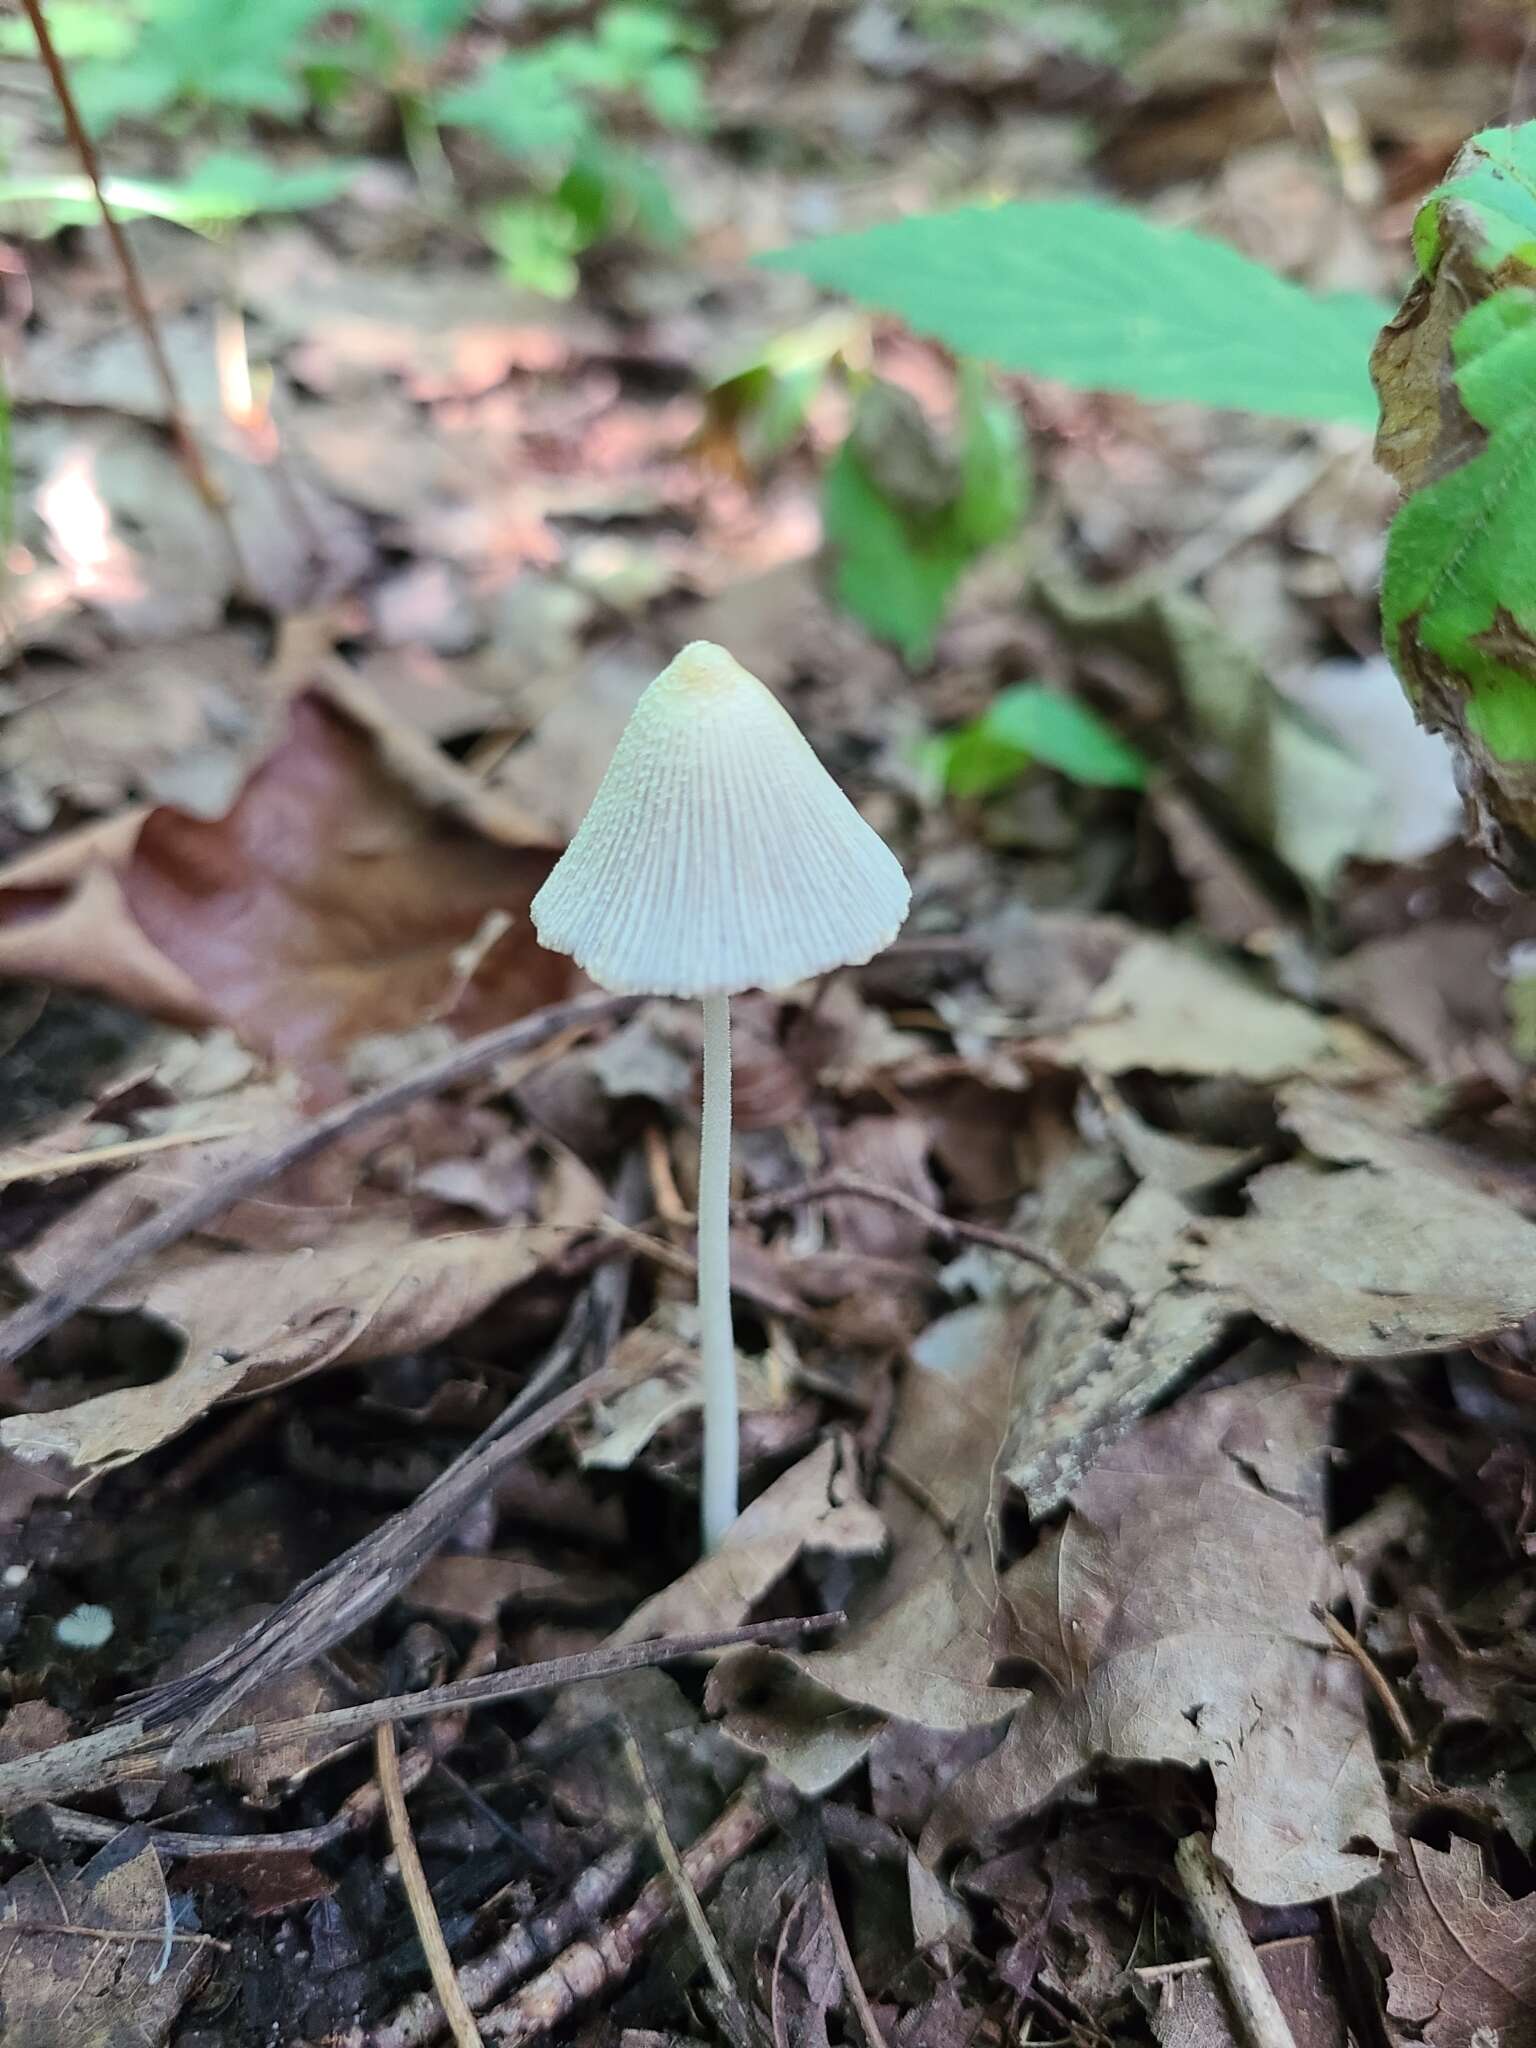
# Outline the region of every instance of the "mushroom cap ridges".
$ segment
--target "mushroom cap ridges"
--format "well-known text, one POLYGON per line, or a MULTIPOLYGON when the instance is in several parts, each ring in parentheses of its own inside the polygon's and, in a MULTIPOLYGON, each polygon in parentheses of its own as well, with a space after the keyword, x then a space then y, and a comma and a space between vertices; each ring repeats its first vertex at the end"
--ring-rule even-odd
POLYGON ((841 965, 863 963, 892 941, 911 900, 900 864, 827 773, 789 715, 768 690, 722 648, 696 641, 683 649, 638 701, 587 816, 531 906, 535 926, 544 945, 572 955, 595 982, 614 991, 694 997, 790 984, 841 965))

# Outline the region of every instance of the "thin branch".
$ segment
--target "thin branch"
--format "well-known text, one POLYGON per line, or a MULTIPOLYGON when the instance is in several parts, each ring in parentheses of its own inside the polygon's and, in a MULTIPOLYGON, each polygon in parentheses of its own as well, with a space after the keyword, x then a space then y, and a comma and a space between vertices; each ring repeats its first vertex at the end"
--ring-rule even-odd
POLYGON ((1208 1949, 1230 2005, 1240 2039, 1250 2048, 1296 2048, 1294 2037, 1247 1932, 1235 1898, 1214 1859, 1208 1838, 1195 1832, 1182 1839, 1175 1852, 1175 1864, 1191 1916, 1208 1949))
POLYGON ((1420 1746, 1420 1740, 1386 1675, 1355 1635, 1336 1617, 1319 1603, 1313 1603, 1311 1611, 1327 1630, 1334 1643, 1357 1663, 1366 1681, 1379 1700, 1407 1755, 1413 1755, 1420 1746))
POLYGON ((244 1135, 252 1127, 246 1123, 227 1123, 192 1130, 169 1132, 55 1154, 29 1155, 20 1151, 0 1157, 0 1187, 27 1180, 47 1179, 135 1163, 144 1156, 244 1135))
POLYGON ((1045 1248, 1015 1234, 978 1223, 955 1219, 904 1191, 846 1173, 830 1173, 789 1188, 734 1203, 733 1215, 740 1220, 754 1220, 811 1202, 837 1198, 865 1199, 893 1207, 921 1221, 934 1235, 948 1240, 974 1243, 994 1248, 1039 1268, 1109 1320, 1123 1321, 1129 1305, 1119 1290, 1104 1287, 1045 1248))
MULTIPOLYGON (((622 1843, 582 1871, 568 1892, 551 1907, 527 1920, 517 1922, 490 1948, 462 1966, 457 1973, 462 1995, 472 2011, 482 2010, 541 1964, 570 1945, 587 1926, 610 1907, 636 1876, 643 1855, 639 1839, 622 1843)), ((436 1995, 424 1991, 413 1995, 398 2010, 367 2033, 360 2048, 426 2048, 442 2034, 447 2021, 436 1995)))
MULTIPOLYGON (((588 1939, 575 1942, 509 2000, 482 2015, 481 2030, 484 2037, 521 2048, 544 2037, 582 2007, 615 1989, 634 1970, 651 1939, 681 1911, 672 1880, 664 1873, 649 1881, 628 1911, 588 1939)), ((702 1897, 774 1825, 750 1791, 739 1796, 681 1858, 691 1887, 702 1897)))
MULTIPOLYGON (((230 1951, 231 1943, 207 1934, 172 1930, 167 1938, 165 1929, 141 1930, 6 1917, 0 1919, 0 1933, 55 1937, 63 1936, 129 1944, 149 1942, 162 1948, 167 1940, 178 1944, 209 1947, 225 1953, 230 1951)), ((115 1824, 112 1833, 122 1834, 121 1824, 115 1824)))
POLYGON ((23 7, 31 25, 63 119, 68 138, 92 188, 100 216, 121 274, 125 295, 161 393, 172 434, 190 478, 206 506, 219 517, 239 567, 239 553, 224 497, 211 477, 185 411, 145 290, 132 248, 106 198, 95 148, 82 122, 66 72, 53 43, 41 0, 23 0, 23 7))
POLYGON ((824 1874, 820 1886, 823 1913, 833 1944, 846 2000, 857 2017, 867 2048, 887 2048, 887 2044, 859 1975, 835 1899, 830 1878, 824 1874))
POLYGON ((730 2028, 742 2048, 750 2048, 752 2036, 741 1998, 683 1861, 671 1837, 664 1812, 650 1776, 642 1750, 632 1731, 626 1727, 623 1739, 626 1758, 640 1794, 651 1836, 719 1999, 730 2028))
POLYGON ((480 1073, 507 1057, 530 1050, 572 1025, 585 1026, 624 1014, 638 999, 591 994, 541 1009, 514 1023, 463 1042, 443 1056, 308 1121, 269 1150, 236 1163, 219 1182, 193 1188, 74 1268, 67 1281, 33 1298, 0 1322, 0 1363, 9 1362, 95 1300, 130 1267, 162 1251, 203 1226, 289 1168, 309 1158, 366 1123, 480 1073))
MULTIPOLYGON (((841 1614, 821 1614, 610 1647, 278 1722, 245 1725, 178 1746, 168 1731, 146 1731, 141 1721, 128 1722, 0 1765, 0 1814, 43 1801, 92 1792, 127 1778, 158 1774, 175 1747, 177 1767, 205 1765, 312 1738, 349 1736, 372 1731, 378 1726, 486 1704, 742 1644, 776 1643, 836 1625, 841 1614)), ((246 1838, 246 1849, 258 1847, 261 1838, 246 1838)))
POLYGON ((480 2032, 460 1988, 410 1822, 400 1772, 397 1742, 393 1727, 386 1723, 375 1731, 376 1771, 401 1879, 434 1986, 458 2048, 484 2048, 480 2032))

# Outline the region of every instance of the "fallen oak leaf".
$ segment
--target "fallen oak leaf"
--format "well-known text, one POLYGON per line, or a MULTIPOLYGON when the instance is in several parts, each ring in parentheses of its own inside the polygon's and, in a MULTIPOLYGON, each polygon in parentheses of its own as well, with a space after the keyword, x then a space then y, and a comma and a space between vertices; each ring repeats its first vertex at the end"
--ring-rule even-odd
POLYGON ((160 1381, 94 1396, 69 1407, 0 1421, 0 1446, 33 1463, 58 1457, 77 1473, 93 1475, 134 1460, 175 1436, 215 1405, 268 1392, 329 1366, 362 1364, 439 1342, 561 1251, 570 1240, 569 1231, 526 1225, 412 1241, 397 1219, 370 1216, 321 1249, 305 1254, 212 1253, 190 1246, 170 1252, 98 1306, 142 1309, 185 1333, 186 1349, 176 1369, 160 1381))
POLYGON ((286 729, 221 819, 205 820, 166 804, 72 837, 0 869, 0 972, 89 988, 188 1024, 230 1024, 250 1045, 294 1064, 313 1082, 336 1089, 339 1052, 360 1035, 399 1032, 439 1017, 468 1032, 522 1015, 565 992, 569 964, 537 947, 526 912, 558 849, 519 810, 499 802, 421 737, 395 727, 360 691, 334 681, 299 693, 288 708, 286 729))
POLYGON ((1389 1961, 1388 2012, 1417 2029, 1414 2037, 1439 2048, 1464 2048, 1467 2043, 1485 2040, 1505 2048, 1530 2048, 1536 2041, 1536 1897, 1511 1898, 1487 1873, 1478 1846, 1454 1835, 1444 1853, 1420 1841, 1408 1841, 1371 1931, 1389 1961))

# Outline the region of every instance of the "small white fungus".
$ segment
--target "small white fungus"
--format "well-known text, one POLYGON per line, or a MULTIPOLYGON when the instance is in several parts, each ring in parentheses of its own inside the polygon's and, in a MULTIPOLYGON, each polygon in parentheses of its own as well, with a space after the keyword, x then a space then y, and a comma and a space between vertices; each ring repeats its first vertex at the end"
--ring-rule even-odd
POLYGON ((93 1604, 81 1604, 55 1623, 55 1632, 59 1641, 72 1648, 86 1650, 102 1648, 111 1638, 115 1627, 111 1611, 105 1607, 93 1604))

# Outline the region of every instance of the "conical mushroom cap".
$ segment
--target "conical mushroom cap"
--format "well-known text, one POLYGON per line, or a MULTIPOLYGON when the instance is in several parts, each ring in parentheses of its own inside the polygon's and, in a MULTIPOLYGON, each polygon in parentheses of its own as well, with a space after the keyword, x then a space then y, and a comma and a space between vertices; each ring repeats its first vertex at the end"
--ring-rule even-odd
POLYGON ((786 711, 763 685, 719 646, 697 641, 684 649, 640 697, 582 826, 531 905, 541 943, 572 956, 599 985, 615 991, 692 997, 787 985, 838 966, 865 962, 891 941, 904 919, 911 898, 900 864, 826 772, 786 711))

